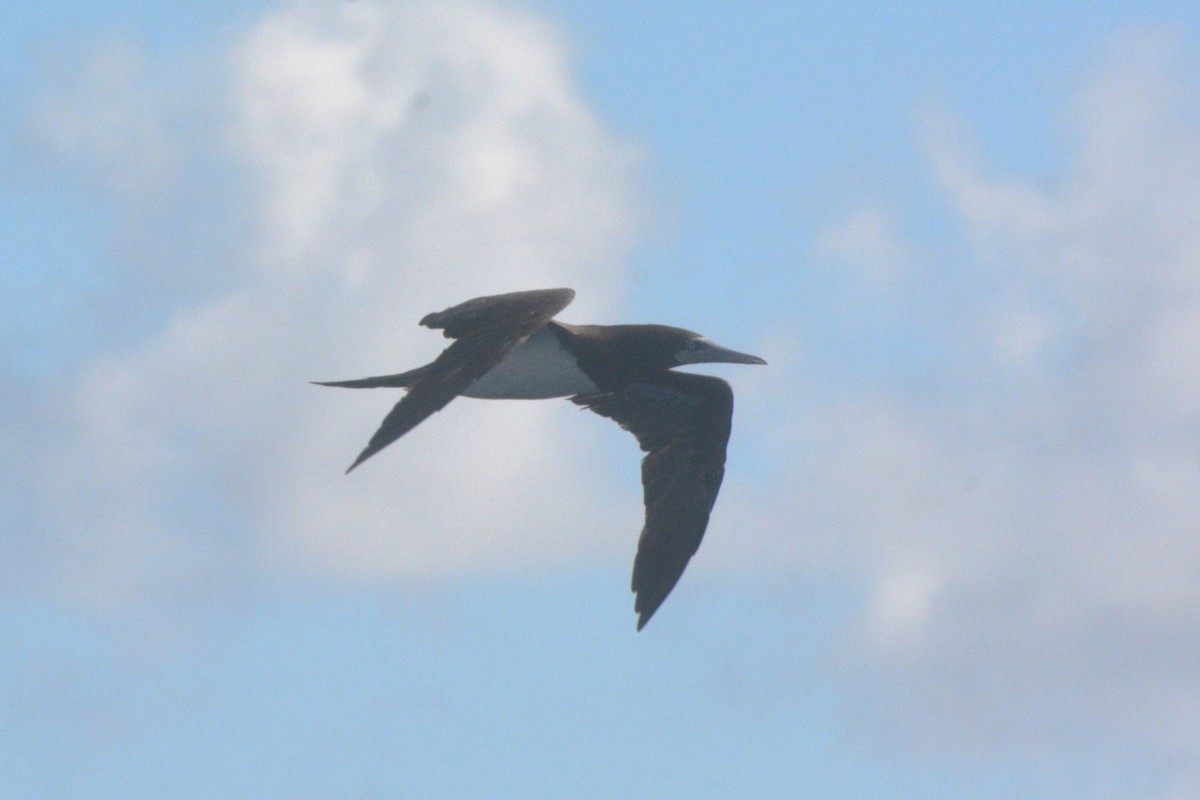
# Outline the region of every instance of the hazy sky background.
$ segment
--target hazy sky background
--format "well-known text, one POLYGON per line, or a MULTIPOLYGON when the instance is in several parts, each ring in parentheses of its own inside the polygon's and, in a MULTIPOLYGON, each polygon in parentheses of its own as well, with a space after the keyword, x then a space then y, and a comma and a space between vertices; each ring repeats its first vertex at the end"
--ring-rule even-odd
POLYGON ((1184 800, 1200 793, 1200 84, 1200 13, 1193 3, 765 4, 418 2, 25 4, 8 14, 0 43, 0 597, 0 795, 17 798, 1011 798, 1184 800), (396 396, 320 389, 305 382, 396 371, 430 360, 445 340, 415 325, 421 315, 477 295, 562 284, 579 291, 567 321, 675 323, 769 360, 769 368, 709 368, 734 383, 737 401, 727 478, 703 548, 651 625, 637 635, 627 578, 642 516, 633 437, 565 402, 456 403, 350 476, 342 474, 396 396))

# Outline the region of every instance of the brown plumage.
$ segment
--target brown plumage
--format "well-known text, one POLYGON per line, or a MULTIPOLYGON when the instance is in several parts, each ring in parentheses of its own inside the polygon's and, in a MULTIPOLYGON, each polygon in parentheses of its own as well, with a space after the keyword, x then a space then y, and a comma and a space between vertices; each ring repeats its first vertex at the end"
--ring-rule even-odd
POLYGON ((475 299, 425 317, 419 322, 455 340, 434 362, 405 373, 321 384, 349 388, 399 387, 408 391, 387 416, 347 472, 398 439, 460 394, 489 398, 537 398, 567 396, 578 405, 613 420, 634 435, 645 454, 642 464, 645 517, 631 579, 640 631, 675 586, 701 542, 722 481, 733 408, 733 392, 727 382, 714 377, 669 371, 682 364, 715 362, 765 364, 761 358, 725 349, 690 331, 659 325, 576 326, 551 320, 575 297, 570 288, 521 292, 475 299))

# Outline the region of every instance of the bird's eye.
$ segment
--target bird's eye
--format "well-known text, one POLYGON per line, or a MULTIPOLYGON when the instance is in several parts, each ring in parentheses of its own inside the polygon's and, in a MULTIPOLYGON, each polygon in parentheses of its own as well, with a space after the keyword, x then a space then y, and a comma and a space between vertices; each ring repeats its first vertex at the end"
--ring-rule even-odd
POLYGON ((703 348, 703 343, 698 339, 689 339, 685 345, 685 349, 689 351, 695 351, 699 350, 703 348))

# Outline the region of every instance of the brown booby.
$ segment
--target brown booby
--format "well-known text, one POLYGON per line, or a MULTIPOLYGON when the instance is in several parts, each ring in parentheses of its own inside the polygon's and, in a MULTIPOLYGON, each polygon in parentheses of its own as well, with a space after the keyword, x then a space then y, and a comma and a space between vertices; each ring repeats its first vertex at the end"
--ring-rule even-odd
POLYGON ((719 378, 671 371, 676 366, 706 362, 765 364, 764 359, 725 348, 692 331, 659 325, 571 325, 551 319, 572 301, 575 291, 565 288, 520 292, 477 298, 421 318, 420 325, 441 331, 454 342, 431 363, 404 373, 343 381, 322 382, 318 385, 354 388, 396 387, 407 390, 346 472, 388 446, 458 396, 493 399, 538 399, 568 397, 573 403, 611 419, 633 434, 646 455, 642 462, 645 516, 631 579, 640 631, 672 590, 700 544, 722 481, 733 408, 733 395, 729 384, 719 378))

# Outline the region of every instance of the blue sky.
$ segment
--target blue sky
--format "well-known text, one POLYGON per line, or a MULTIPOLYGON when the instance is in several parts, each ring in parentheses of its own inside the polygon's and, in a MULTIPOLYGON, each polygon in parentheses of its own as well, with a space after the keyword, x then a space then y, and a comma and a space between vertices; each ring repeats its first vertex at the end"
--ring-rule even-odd
POLYGON ((32 798, 730 797, 1171 799, 1200 793, 1199 587, 1200 417, 1200 121, 1196 75, 1200 14, 1188 4, 719 6, 629 3, 357 3, 25 5, 0 34, 0 256, 0 700, 0 791, 32 798), (342 474, 394 397, 310 389, 305 381, 399 370, 435 355, 442 342, 414 324, 425 313, 479 294, 560 284, 579 290, 567 321, 675 323, 768 359, 768 369, 716 368, 738 396, 726 481, 702 550, 650 626, 636 634, 627 577, 641 517, 636 446, 612 424, 562 403, 456 403, 349 477, 342 474))

